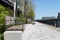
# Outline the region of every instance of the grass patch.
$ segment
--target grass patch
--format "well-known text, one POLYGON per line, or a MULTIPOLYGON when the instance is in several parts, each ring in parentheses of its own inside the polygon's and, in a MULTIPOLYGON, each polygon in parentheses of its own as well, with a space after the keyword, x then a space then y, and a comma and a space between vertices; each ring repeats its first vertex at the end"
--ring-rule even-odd
POLYGON ((2 34, 0 34, 0 40, 4 40, 4 35, 2 34))

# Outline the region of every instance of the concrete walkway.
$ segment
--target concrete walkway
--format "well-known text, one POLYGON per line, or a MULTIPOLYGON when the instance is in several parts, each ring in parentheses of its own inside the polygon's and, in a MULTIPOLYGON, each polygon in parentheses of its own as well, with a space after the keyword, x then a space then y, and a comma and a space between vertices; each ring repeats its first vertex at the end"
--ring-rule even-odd
POLYGON ((24 31, 22 36, 22 40, 60 40, 60 32, 56 30, 49 27, 47 27, 47 25, 41 23, 35 22, 35 25, 29 24, 26 25, 25 31, 24 31))

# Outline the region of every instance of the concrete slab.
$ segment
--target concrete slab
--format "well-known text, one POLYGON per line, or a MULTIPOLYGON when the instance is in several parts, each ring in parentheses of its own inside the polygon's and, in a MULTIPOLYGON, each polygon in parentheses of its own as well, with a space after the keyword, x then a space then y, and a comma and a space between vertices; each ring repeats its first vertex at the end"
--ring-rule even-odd
POLYGON ((4 33, 4 40, 22 40, 22 31, 7 31, 5 32, 4 33))

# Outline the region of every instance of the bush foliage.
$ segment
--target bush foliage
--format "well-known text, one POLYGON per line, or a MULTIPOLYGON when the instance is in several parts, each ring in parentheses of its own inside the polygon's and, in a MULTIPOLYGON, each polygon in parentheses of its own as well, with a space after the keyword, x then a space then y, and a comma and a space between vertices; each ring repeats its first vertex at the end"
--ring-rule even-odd
POLYGON ((0 25, 0 34, 1 34, 6 30, 6 26, 4 25, 0 25))
POLYGON ((10 15, 12 11, 10 8, 7 8, 0 4, 0 24, 4 24, 5 22, 5 17, 6 15, 10 15))

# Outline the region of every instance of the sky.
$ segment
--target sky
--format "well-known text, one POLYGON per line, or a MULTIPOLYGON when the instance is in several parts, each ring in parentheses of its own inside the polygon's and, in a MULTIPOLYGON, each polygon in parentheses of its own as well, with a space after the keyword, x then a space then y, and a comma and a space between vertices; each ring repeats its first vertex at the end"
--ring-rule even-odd
POLYGON ((60 12, 60 0, 34 0, 34 4, 35 12, 35 19, 41 19, 43 17, 48 17, 53 16, 57 17, 58 16, 58 12, 60 12))

